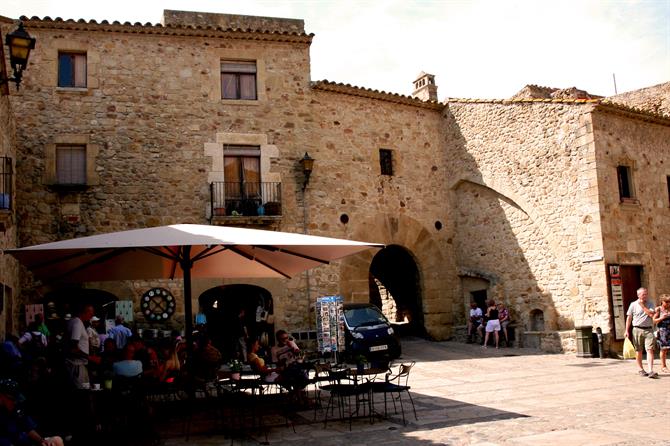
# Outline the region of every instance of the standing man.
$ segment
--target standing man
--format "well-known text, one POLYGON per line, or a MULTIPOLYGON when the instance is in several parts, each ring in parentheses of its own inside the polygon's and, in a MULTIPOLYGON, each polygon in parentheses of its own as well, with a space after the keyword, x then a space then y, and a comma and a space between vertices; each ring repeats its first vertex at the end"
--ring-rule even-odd
POLYGON ((246 318, 246 312, 244 308, 240 308, 238 314, 236 322, 236 354, 239 360, 243 362, 247 362, 247 351, 248 329, 247 331, 245 316, 246 318))
POLYGON ((639 368, 638 375, 651 378, 658 378, 658 374, 653 371, 654 353, 654 347, 656 342, 652 328, 653 324, 654 308, 653 304, 647 301, 649 291, 645 288, 638 288, 637 293, 638 299, 630 304, 627 313, 625 338, 631 338, 631 325, 632 327, 632 336, 631 341, 635 348, 636 352, 636 361, 639 368), (642 365, 643 347, 647 353, 647 362, 649 370, 647 373, 642 365))
POLYGON ((68 321, 66 328, 66 341, 68 345, 67 355, 65 361, 65 365, 71 385, 78 389, 84 389, 88 387, 90 383, 87 367, 89 358, 89 338, 85 324, 90 321, 94 314, 94 309, 92 305, 84 305, 78 315, 68 321))
POLYGON ((115 317, 115 326, 108 331, 108 337, 114 340, 118 351, 120 351, 124 349, 128 341, 128 339, 133 335, 130 329, 124 325, 125 320, 121 315, 115 317))

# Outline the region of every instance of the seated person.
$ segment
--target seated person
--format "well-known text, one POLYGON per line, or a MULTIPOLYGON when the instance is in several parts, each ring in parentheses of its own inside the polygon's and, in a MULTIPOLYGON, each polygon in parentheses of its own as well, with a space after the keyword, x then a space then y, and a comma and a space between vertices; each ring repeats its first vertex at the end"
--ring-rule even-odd
POLYGON ((247 361, 253 370, 259 373, 265 382, 279 382, 280 375, 275 371, 267 367, 264 360, 258 353, 261 347, 259 339, 256 338, 249 341, 247 349, 248 349, 247 361))
POLYGON ((136 353, 134 359, 139 360, 142 364, 142 369, 143 377, 145 380, 157 382, 161 381, 164 373, 165 366, 164 362, 160 360, 156 351, 156 350, 150 347, 146 347, 136 353))
POLYGON ((122 355, 122 359, 113 363, 112 370, 114 376, 127 377, 127 378, 136 377, 142 374, 143 370, 142 362, 138 360, 134 359, 136 351, 132 344, 128 344, 123 350, 122 355))
POLYGON ((22 397, 19 391, 18 383, 11 379, 2 379, 0 382, 0 446, 31 446, 35 445, 46 446, 63 446, 63 440, 59 437, 43 437, 36 430, 36 425, 30 417, 17 410, 16 403, 21 401, 22 397))
POLYGON ((290 364, 296 361, 298 354, 300 350, 296 343, 292 340, 290 340, 288 333, 284 330, 278 330, 276 334, 277 345, 272 347, 271 352, 272 362, 281 367, 285 367, 290 364))
POLYGON ((471 343, 475 340, 477 331, 478 333, 483 322, 483 314, 482 309, 477 306, 476 302, 470 302, 469 320, 467 326, 467 343, 471 343))
POLYGON ((222 356, 220 352, 212 343, 211 339, 205 335, 200 335, 196 342, 196 349, 194 353, 195 372, 197 378, 208 380, 215 379, 217 371, 222 362, 222 356))
POLYGON ((277 345, 271 348, 272 361, 277 364, 282 384, 289 389, 302 389, 308 384, 308 372, 302 363, 297 362, 300 354, 300 350, 295 342, 289 338, 288 333, 282 329, 276 332, 277 345))

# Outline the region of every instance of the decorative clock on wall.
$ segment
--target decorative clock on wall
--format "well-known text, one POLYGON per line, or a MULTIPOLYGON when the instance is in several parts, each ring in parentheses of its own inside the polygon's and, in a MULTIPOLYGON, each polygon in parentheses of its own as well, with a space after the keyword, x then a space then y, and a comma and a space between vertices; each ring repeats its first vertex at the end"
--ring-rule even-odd
POLYGON ((143 314, 148 321, 164 321, 171 317, 175 310, 176 306, 174 296, 167 290, 163 288, 152 288, 143 294, 141 301, 141 309, 143 314))

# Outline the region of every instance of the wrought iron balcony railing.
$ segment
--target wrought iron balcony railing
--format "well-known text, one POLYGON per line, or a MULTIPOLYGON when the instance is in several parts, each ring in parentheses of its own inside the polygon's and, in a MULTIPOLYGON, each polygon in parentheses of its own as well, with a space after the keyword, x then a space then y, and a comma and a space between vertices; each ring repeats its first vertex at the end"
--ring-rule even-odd
POLYGON ((212 217, 221 216, 282 216, 281 183, 277 182, 214 182, 210 184, 211 212, 212 217))

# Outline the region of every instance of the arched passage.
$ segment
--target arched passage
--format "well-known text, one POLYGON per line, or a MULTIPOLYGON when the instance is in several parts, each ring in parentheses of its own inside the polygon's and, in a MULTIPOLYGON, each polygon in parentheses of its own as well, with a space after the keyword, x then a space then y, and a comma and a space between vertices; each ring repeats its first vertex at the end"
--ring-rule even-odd
POLYGON ((243 308, 245 313, 242 321, 246 327, 250 337, 267 338, 269 345, 273 344, 274 325, 272 323, 273 316, 257 323, 257 312, 265 312, 263 316, 273 315, 273 301, 271 293, 264 288, 258 286, 246 284, 233 284, 212 288, 202 293, 199 298, 200 311, 205 314, 207 322, 207 333, 211 338, 213 343, 221 352, 225 359, 233 358, 235 354, 239 323, 238 316, 243 308))
POLYGON ((404 248, 398 245, 389 245, 375 255, 370 266, 370 301, 381 309, 398 330, 400 334, 424 335, 425 332, 419 270, 411 254, 404 248))

